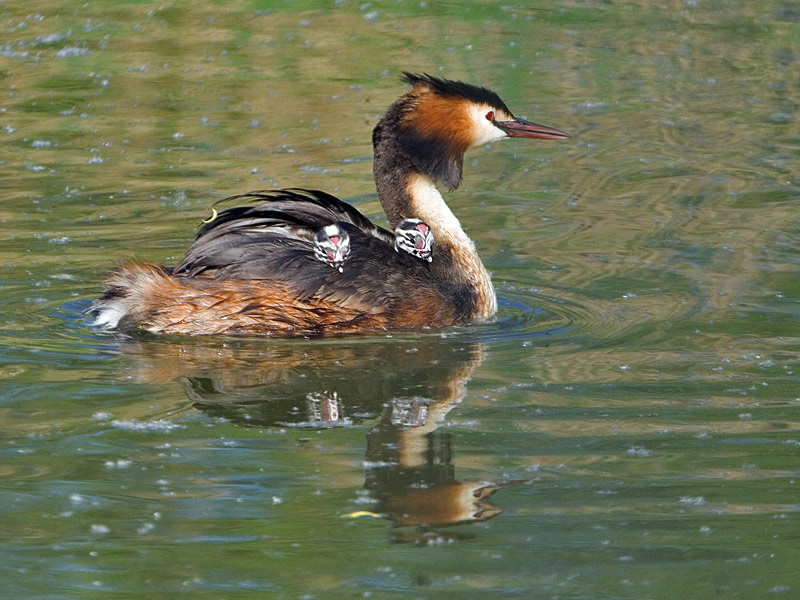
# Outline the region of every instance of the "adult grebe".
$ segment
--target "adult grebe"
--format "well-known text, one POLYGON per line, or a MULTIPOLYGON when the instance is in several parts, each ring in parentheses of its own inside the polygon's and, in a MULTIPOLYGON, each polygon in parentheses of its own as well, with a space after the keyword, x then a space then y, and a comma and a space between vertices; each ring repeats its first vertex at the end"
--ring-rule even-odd
POLYGON ((374 175, 380 201, 393 229, 406 219, 419 219, 432 232, 432 261, 422 260, 412 252, 395 251, 396 235, 376 226, 353 207, 323 192, 308 190, 257 191, 229 198, 253 204, 225 209, 201 229, 183 259, 173 268, 141 263, 126 264, 107 279, 105 291, 91 308, 99 313, 94 324, 108 328, 178 334, 275 335, 332 335, 463 324, 484 320, 496 313, 497 303, 491 280, 470 240, 436 188, 435 181, 455 190, 461 181, 463 156, 468 148, 508 137, 551 139, 568 138, 562 131, 516 118, 496 93, 481 87, 426 75, 404 73, 404 80, 413 88, 390 107, 373 131, 374 175), (340 273, 341 256, 321 257, 317 232, 332 224, 347 235, 346 264, 340 273))

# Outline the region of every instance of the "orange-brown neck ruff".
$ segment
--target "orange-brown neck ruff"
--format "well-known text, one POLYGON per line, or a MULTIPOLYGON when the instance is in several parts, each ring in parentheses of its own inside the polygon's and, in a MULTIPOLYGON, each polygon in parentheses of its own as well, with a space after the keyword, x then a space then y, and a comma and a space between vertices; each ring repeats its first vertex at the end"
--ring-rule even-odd
POLYGON ((469 120, 469 103, 465 100, 436 95, 424 86, 417 86, 401 100, 402 114, 394 133, 398 146, 417 171, 445 185, 451 190, 456 188, 461 183, 463 155, 473 142, 474 135, 469 120))
POLYGON ((458 82, 449 82, 425 76, 420 77, 407 75, 406 80, 415 87, 389 109, 387 117, 397 110, 399 114, 395 132, 399 146, 418 171, 454 190, 461 181, 463 156, 468 148, 507 137, 503 131, 494 125, 494 119, 509 120, 514 118, 503 102, 491 91, 458 82))
POLYGON ((410 200, 412 215, 425 221, 434 233, 435 249, 433 260, 437 260, 436 253, 444 250, 449 252, 476 296, 473 318, 477 320, 485 320, 497 312, 497 300, 490 276, 480 259, 473 242, 462 229, 460 223, 444 201, 433 181, 423 174, 414 174, 408 178, 406 191, 410 200))
POLYGON ((469 109, 471 103, 465 99, 458 99, 436 95, 424 87, 417 87, 409 94, 412 101, 404 119, 404 125, 411 127, 424 138, 444 140, 452 148, 452 152, 463 154, 472 145, 474 137, 469 109))

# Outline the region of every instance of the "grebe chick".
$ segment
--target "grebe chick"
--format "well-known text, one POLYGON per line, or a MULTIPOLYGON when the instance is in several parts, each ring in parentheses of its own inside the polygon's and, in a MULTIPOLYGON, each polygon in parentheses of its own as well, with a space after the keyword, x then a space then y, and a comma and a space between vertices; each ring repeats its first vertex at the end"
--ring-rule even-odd
POLYGON ((341 274, 343 271, 343 264, 347 258, 350 252, 350 236, 337 223, 326 226, 316 232, 314 242, 314 256, 319 260, 338 270, 341 274))
POLYGON ((376 226, 355 208, 324 192, 304 190, 258 191, 232 197, 243 203, 220 212, 201 228, 183 258, 174 268, 144 263, 128 263, 107 278, 104 292, 91 308, 98 313, 95 323, 108 329, 143 330, 154 333, 292 336, 314 336, 380 332, 412 328, 436 328, 487 320, 498 310, 494 287, 474 245, 436 187, 437 183, 453 191, 461 181, 464 154, 469 148, 508 138, 566 139, 568 134, 515 117, 500 97, 486 88, 431 76, 404 73, 404 80, 412 88, 391 105, 373 130, 373 171, 379 199, 393 230, 405 219, 420 219, 432 231, 432 263, 395 250, 397 239, 392 232, 376 226), (319 261, 315 233, 333 223, 350 236, 344 272, 333 273, 329 260, 319 261))
POLYGON ((433 233, 428 225, 420 219, 403 219, 394 231, 395 241, 395 249, 398 251, 402 250, 420 259, 430 262, 432 261, 432 249, 434 241, 433 233))

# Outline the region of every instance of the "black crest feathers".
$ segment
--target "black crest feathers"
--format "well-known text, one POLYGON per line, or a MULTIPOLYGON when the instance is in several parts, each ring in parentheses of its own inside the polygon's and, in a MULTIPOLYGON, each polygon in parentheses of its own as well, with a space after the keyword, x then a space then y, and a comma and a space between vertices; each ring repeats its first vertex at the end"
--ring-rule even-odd
POLYGON ((403 72, 402 80, 414 87, 422 85, 429 87, 435 93, 442 96, 460 97, 478 104, 487 104, 497 109, 503 110, 509 115, 513 114, 501 98, 494 92, 486 88, 458 81, 442 79, 426 74, 415 74, 408 72, 403 72))

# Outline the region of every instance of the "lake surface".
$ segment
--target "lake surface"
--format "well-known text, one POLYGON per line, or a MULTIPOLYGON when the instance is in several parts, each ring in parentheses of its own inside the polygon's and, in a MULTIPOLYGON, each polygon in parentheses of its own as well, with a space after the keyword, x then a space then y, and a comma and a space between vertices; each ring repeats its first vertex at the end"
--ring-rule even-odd
POLYGON ((72 598, 190 597, 361 598, 796 598, 800 592, 800 242, 800 4, 791 1, 539 2, 531 5, 484 2, 34 2, 0 2, 0 307, 0 578, 7 597, 72 598), (518 115, 571 132, 568 142, 510 140, 468 153, 462 187, 445 195, 492 272, 502 307, 495 321, 480 326, 388 336, 325 340, 122 338, 95 330, 85 312, 113 266, 129 258, 175 264, 215 199, 254 189, 299 186, 332 192, 384 224, 371 179, 371 129, 388 104, 405 91, 403 69, 459 79, 494 88, 518 115))

